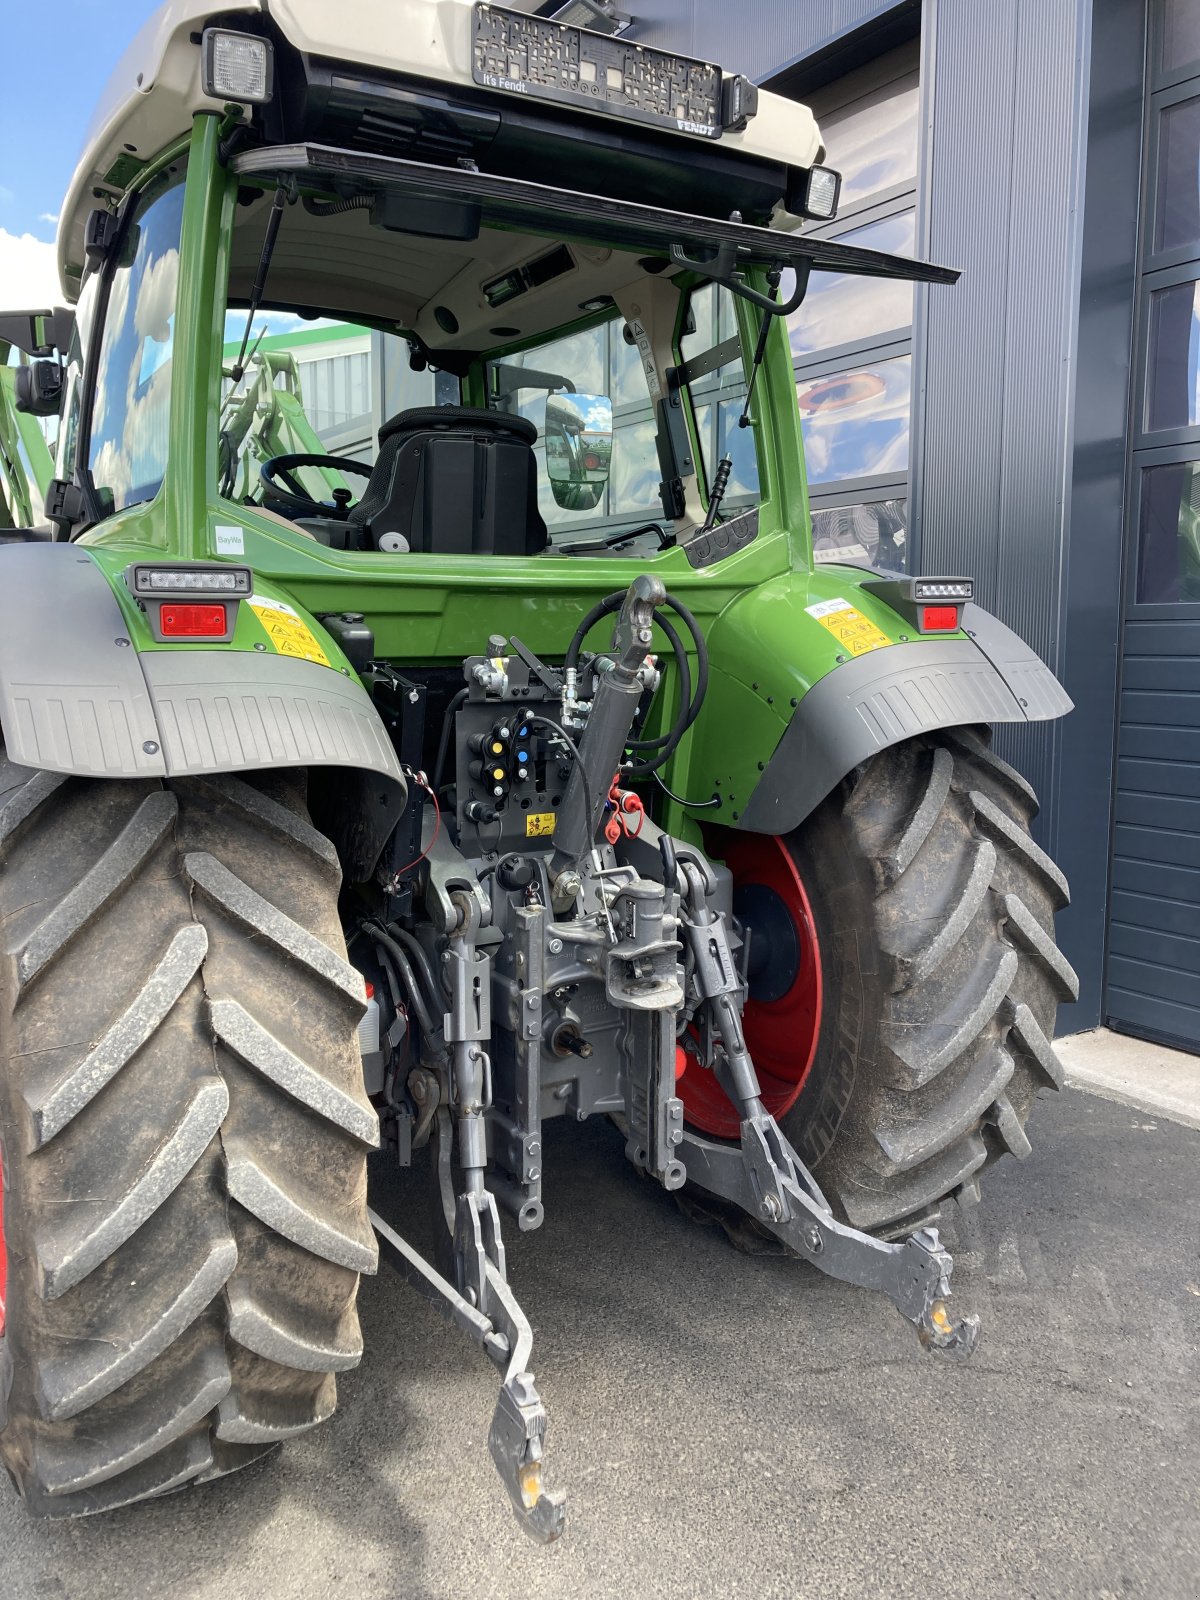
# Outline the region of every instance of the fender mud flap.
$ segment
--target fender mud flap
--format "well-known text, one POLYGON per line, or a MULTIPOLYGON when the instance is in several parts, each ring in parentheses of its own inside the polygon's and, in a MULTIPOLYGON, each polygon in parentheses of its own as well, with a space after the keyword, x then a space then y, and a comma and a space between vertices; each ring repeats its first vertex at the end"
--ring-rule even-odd
POLYGON ((743 830, 778 835, 796 828, 852 769, 885 748, 927 732, 954 726, 1049 720, 1072 710, 1072 703, 1051 672, 1015 634, 977 607, 967 606, 963 624, 979 634, 979 639, 924 639, 876 650, 839 666, 817 682, 800 703, 736 825, 743 830))

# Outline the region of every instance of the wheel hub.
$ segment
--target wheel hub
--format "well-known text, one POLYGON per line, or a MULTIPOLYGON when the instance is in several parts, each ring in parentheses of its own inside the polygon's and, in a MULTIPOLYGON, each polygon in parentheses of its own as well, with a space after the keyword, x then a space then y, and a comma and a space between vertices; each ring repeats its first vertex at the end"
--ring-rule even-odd
MULTIPOLYGON (((748 993, 743 1018, 746 1041, 758 1073, 764 1106, 775 1118, 784 1115, 797 1101, 815 1058, 822 1012, 822 983, 819 941, 809 898, 791 855, 778 837, 714 831, 708 842, 714 854, 723 857, 734 878, 734 914, 749 934, 747 975, 748 993)), ((716 1137, 737 1138, 740 1132, 739 1115, 710 1070, 705 1069, 685 1041, 686 1064, 676 1084, 688 1124, 716 1137)))

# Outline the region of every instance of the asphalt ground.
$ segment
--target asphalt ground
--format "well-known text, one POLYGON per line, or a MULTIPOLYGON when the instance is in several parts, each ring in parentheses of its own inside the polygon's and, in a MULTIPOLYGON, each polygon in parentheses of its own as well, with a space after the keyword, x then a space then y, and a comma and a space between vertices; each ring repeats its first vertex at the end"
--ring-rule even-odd
MULTIPOLYGON (((232 1479, 94 1520, 34 1523, 10 1494, 0 1494, 0 1598, 187 1596, 191 1600, 357 1597, 756 1597, 1189 1597, 1200 1595, 1200 1133, 1073 1090, 1035 1110, 1033 1156, 993 1172, 981 1206, 943 1230, 956 1253, 957 1303, 982 1314, 984 1332, 975 1358, 961 1366, 926 1355, 890 1305, 794 1263, 738 1255, 721 1234, 686 1221, 671 1199, 626 1166, 618 1134, 603 1123, 550 1129, 546 1224, 539 1235, 508 1234, 510 1276, 535 1328, 535 1372, 550 1415, 548 1478, 570 1491, 569 1529, 555 1548, 534 1547, 518 1530, 485 1448, 496 1385, 489 1364, 406 1285, 388 1273, 365 1285, 361 1303, 368 1357, 342 1380, 335 1421, 232 1479)), ((415 1234, 426 1210, 423 1189, 408 1175, 376 1191, 380 1211, 415 1234)))

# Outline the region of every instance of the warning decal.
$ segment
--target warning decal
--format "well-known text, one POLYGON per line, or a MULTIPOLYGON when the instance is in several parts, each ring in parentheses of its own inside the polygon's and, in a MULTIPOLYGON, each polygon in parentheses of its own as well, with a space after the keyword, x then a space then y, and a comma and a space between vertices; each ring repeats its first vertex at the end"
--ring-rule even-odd
POLYGON ((545 837, 550 836, 554 833, 555 823, 555 813, 529 813, 526 817, 526 837, 545 837))
POLYGON ((328 658, 311 629, 294 608, 284 602, 254 594, 248 602, 265 629, 276 651, 282 655, 311 661, 326 666, 330 665, 328 658))
POLYGON ((890 646, 891 642, 884 632, 843 598, 835 598, 807 607, 807 612, 827 630, 850 656, 859 656, 877 649, 890 646))

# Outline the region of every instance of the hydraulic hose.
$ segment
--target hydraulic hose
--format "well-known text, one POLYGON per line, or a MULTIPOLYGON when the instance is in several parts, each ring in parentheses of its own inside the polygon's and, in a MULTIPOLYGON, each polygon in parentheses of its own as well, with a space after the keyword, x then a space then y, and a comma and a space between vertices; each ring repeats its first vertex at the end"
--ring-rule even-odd
POLYGON ((390 960, 412 1004, 427 1039, 436 1037, 436 1029, 425 998, 406 951, 379 923, 367 921, 363 923, 364 930, 390 960))
POLYGON ((453 733, 455 713, 466 698, 469 690, 465 687, 456 692, 449 702, 445 714, 432 776, 432 787, 435 794, 440 791, 451 738, 453 733))
MULTIPOLYGON (((703 634, 692 612, 674 596, 667 593, 660 607, 655 607, 654 620, 667 637, 680 668, 681 680, 680 710, 670 731, 654 740, 629 742, 630 750, 656 751, 660 753, 629 768, 629 777, 648 777, 664 766, 698 716, 707 691, 709 676, 708 650, 703 634), (697 673, 693 691, 690 673, 678 634, 662 613, 662 607, 671 608, 686 626, 696 647, 697 673)), ((614 592, 593 606, 581 621, 568 646, 564 664, 566 669, 577 668, 581 648, 588 633, 601 620, 619 609, 624 599, 623 592, 614 592)))
POLYGON ((430 1004, 436 1007, 439 1002, 441 993, 439 981, 434 971, 426 949, 413 934, 396 923, 389 923, 386 930, 391 936, 403 944, 415 963, 426 986, 426 997, 430 1004))

